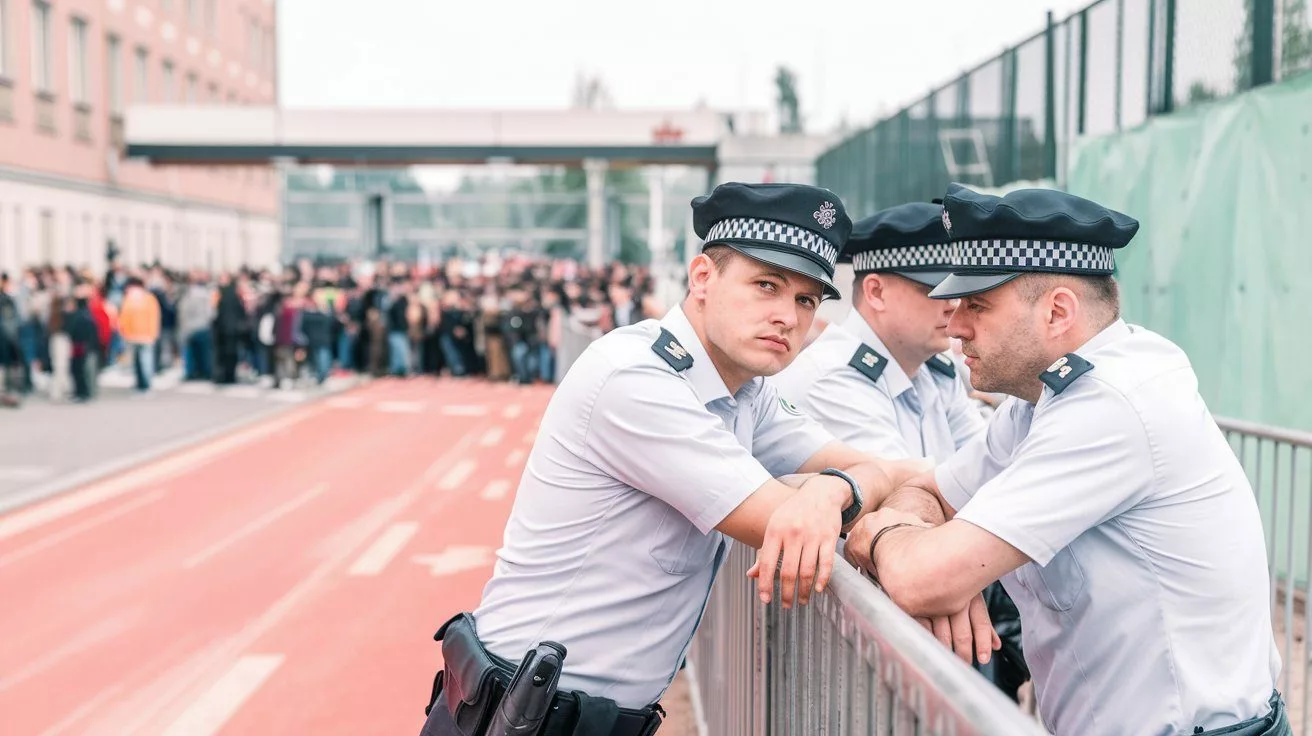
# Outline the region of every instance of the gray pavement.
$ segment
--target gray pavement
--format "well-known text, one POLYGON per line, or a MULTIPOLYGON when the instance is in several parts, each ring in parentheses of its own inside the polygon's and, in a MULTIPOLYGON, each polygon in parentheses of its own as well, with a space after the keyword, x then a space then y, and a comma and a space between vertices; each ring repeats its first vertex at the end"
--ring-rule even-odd
POLYGON ((0 408, 0 514, 133 466, 204 439, 268 417, 315 398, 352 386, 353 380, 331 379, 326 387, 279 390, 254 384, 220 388, 208 383, 163 380, 162 387, 144 395, 116 385, 116 379, 102 380, 99 398, 86 404, 54 403, 38 394, 30 395, 18 409, 0 408))

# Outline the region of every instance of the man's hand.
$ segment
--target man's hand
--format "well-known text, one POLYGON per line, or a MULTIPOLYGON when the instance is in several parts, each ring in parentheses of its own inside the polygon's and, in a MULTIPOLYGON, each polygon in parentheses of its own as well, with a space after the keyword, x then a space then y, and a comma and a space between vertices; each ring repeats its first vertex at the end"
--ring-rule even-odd
POLYGON ((790 608, 795 597, 800 604, 808 603, 812 591, 819 592, 826 587, 832 572, 836 544, 841 528, 841 514, 851 498, 851 489, 841 478, 817 475, 805 481, 791 497, 776 509, 769 519, 756 563, 747 572, 748 577, 757 578, 760 599, 766 604, 771 600, 774 582, 774 572, 782 556, 782 568, 780 572, 780 591, 784 609, 790 608))
POLYGON ((930 618, 918 617, 914 619, 923 626, 945 646, 953 651, 968 665, 972 664, 972 655, 982 664, 988 664, 993 652, 1001 647, 1000 638, 992 626, 982 594, 977 594, 966 609, 953 615, 930 618))

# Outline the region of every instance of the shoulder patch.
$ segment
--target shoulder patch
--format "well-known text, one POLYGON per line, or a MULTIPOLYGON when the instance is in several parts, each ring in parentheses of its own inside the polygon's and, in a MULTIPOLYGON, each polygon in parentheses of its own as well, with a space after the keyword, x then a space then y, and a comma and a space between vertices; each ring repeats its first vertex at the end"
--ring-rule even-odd
POLYGON ((865 376, 872 382, 876 382, 882 374, 887 364, 888 360, 874 349, 864 344, 861 344, 848 364, 865 376))
POLYGON ((1093 364, 1073 353, 1069 353, 1058 359, 1044 372, 1039 377, 1041 381, 1053 390, 1054 394, 1060 394, 1079 377, 1094 368, 1093 364))
POLYGON ((684 371, 691 367, 694 361, 688 352, 668 330, 663 328, 657 340, 652 344, 652 350, 656 354, 676 371, 684 371))
POLYGON ((952 378, 956 378, 956 370, 955 363, 949 358, 942 354, 936 354, 925 363, 928 368, 947 377, 952 378))

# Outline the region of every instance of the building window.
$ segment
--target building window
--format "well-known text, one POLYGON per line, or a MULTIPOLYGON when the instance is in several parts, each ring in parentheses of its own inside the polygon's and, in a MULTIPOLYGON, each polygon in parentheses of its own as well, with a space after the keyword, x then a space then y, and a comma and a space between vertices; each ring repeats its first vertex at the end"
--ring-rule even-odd
POLYGON ((32 10, 32 57, 33 79, 34 85, 37 90, 47 92, 53 91, 51 70, 52 69, 50 25, 51 12, 50 7, 47 3, 38 0, 33 3, 32 10))
POLYGON ((142 47, 136 47, 135 54, 134 93, 133 98, 136 103, 145 103, 149 101, 148 80, 148 51, 142 47))
POLYGON ((198 102, 198 80, 195 73, 188 73, 186 80, 185 102, 188 104, 194 104, 198 102))
POLYGON ((116 115, 121 114, 123 109, 121 43, 117 36, 111 35, 107 37, 108 105, 110 112, 116 115))
POLYGON ((40 213, 38 237, 38 258, 40 263, 55 263, 54 252, 54 215, 51 210, 43 209, 40 213))
POLYGON ((267 77, 273 77, 276 63, 276 52, 273 32, 272 29, 265 29, 265 36, 264 50, 265 58, 265 72, 267 77))
POLYGON ((8 11, 7 4, 8 0, 0 0, 0 77, 6 77, 9 73, 8 50, 9 50, 8 37, 8 11))
POLYGON ((172 4, 171 0, 160 0, 160 8, 163 13, 167 13, 171 12, 172 8, 172 4))
POLYGON ((217 0, 205 0, 205 23, 207 32, 210 38, 214 39, 218 37, 217 14, 216 10, 217 6, 217 0))
POLYGON ((69 56, 70 97, 73 102, 85 104, 88 100, 86 40, 87 34, 87 26, 85 21, 79 18, 73 18, 70 23, 69 56))
POLYGON ((172 62, 165 60, 162 65, 162 72, 163 76, 162 83, 162 100, 167 103, 174 102, 175 96, 175 90, 174 67, 172 62))
POLYGON ((199 27, 200 23, 200 4, 199 0, 187 0, 187 16, 190 27, 195 28, 199 27))

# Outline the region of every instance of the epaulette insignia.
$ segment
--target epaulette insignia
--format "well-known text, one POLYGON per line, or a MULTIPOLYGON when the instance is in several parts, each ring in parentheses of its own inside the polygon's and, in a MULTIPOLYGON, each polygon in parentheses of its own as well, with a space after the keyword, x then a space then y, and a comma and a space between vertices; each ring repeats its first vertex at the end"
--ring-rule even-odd
POLYGON ((849 365, 868 378, 872 382, 876 382, 882 374, 888 361, 871 347, 861 344, 850 361, 849 365))
POLYGON ((955 378, 956 374, 956 370, 954 362, 949 358, 942 354, 936 354, 926 362, 928 368, 945 376, 951 378, 955 378))
POLYGON ((1041 381, 1053 390, 1054 394, 1060 394, 1079 377, 1092 369, 1095 365, 1073 353, 1070 353, 1058 359, 1044 372, 1039 376, 1041 381))
POLYGON ((691 367, 694 361, 685 348, 680 344, 675 336, 666 329, 662 329, 658 339, 652 344, 652 350, 676 371, 684 371, 691 367))

